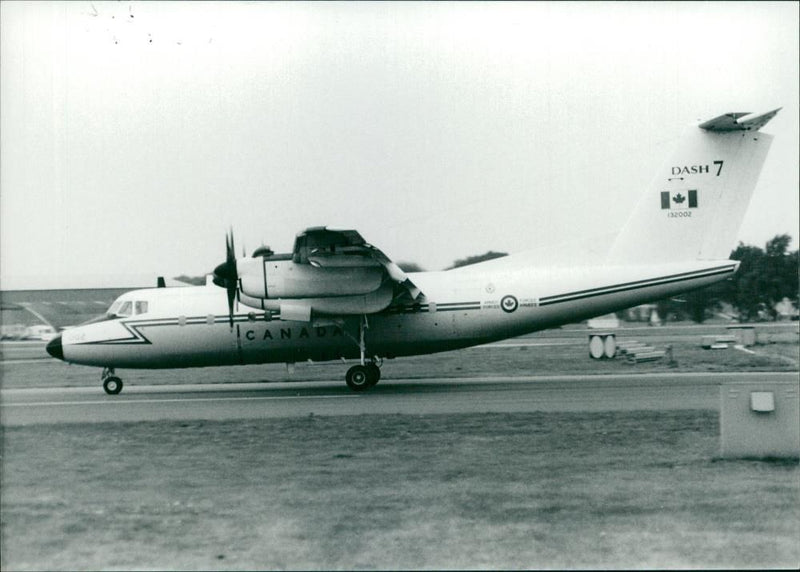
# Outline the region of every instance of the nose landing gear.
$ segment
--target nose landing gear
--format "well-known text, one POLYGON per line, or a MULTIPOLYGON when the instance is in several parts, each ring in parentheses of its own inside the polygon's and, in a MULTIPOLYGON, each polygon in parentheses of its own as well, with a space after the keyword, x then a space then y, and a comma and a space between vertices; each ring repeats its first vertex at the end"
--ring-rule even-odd
POLYGON ((122 380, 114 375, 115 371, 113 367, 105 367, 101 375, 101 380, 103 383, 103 387, 106 393, 110 395, 115 395, 120 393, 123 387, 123 383, 122 380))

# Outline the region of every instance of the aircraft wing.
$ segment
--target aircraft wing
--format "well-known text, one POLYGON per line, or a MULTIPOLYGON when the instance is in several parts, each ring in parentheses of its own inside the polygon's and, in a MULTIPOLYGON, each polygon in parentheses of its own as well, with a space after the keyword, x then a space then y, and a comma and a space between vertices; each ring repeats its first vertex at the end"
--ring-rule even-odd
POLYGON ((413 283, 405 272, 395 263, 390 260, 381 250, 366 242, 356 230, 335 230, 324 227, 311 227, 297 235, 292 255, 293 262, 300 264, 308 264, 318 268, 367 267, 382 266, 392 280, 406 289, 414 300, 422 293, 413 283))

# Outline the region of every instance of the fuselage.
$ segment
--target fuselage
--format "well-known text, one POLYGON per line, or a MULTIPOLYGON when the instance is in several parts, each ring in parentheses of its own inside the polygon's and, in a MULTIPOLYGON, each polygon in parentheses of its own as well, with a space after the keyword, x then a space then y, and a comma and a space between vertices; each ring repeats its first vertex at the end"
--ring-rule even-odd
MULTIPOLYGON (((432 353, 472 346, 569 323, 702 287, 732 275, 738 265, 737 261, 724 260, 641 266, 596 266, 504 269, 483 271, 480 265, 468 270, 408 274, 425 295, 412 302, 397 302, 380 312, 366 316, 365 342, 368 355, 385 358, 432 353)), ((280 362, 321 361, 360 357, 359 334, 362 316, 317 315, 310 321, 282 320, 278 311, 253 309, 237 302, 231 323, 224 291, 214 285, 195 287, 160 288, 130 291, 118 299, 104 318, 66 330, 48 346, 48 352, 69 362, 115 368, 173 368, 280 362)))

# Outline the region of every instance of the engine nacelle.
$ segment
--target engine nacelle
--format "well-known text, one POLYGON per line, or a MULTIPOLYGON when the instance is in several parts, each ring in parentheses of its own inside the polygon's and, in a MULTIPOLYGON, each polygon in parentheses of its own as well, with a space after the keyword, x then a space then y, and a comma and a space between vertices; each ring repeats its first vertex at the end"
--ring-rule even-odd
POLYGON ((387 273, 382 266, 368 262, 363 266, 339 267, 318 267, 307 264, 296 263, 292 260, 263 258, 247 258, 237 260, 242 294, 253 298, 278 299, 290 298, 295 299, 362 296, 372 293, 380 288, 387 273))
POLYGON ((256 298, 240 293, 239 298, 240 303, 255 309, 279 311, 281 320, 310 321, 313 315, 357 315, 370 314, 382 311, 389 306, 393 298, 394 288, 392 282, 386 281, 376 290, 367 294, 361 295, 314 298, 288 299, 274 299, 256 298))

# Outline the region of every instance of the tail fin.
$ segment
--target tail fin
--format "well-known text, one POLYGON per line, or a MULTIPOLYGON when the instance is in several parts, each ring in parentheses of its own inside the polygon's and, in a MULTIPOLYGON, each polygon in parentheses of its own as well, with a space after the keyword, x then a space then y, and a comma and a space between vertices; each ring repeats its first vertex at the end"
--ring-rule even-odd
POLYGON ((780 109, 762 114, 729 113, 688 128, 670 159, 659 171, 610 249, 606 262, 614 264, 641 264, 645 263, 727 259, 735 244, 737 234, 772 140, 773 136, 758 132, 780 109))

